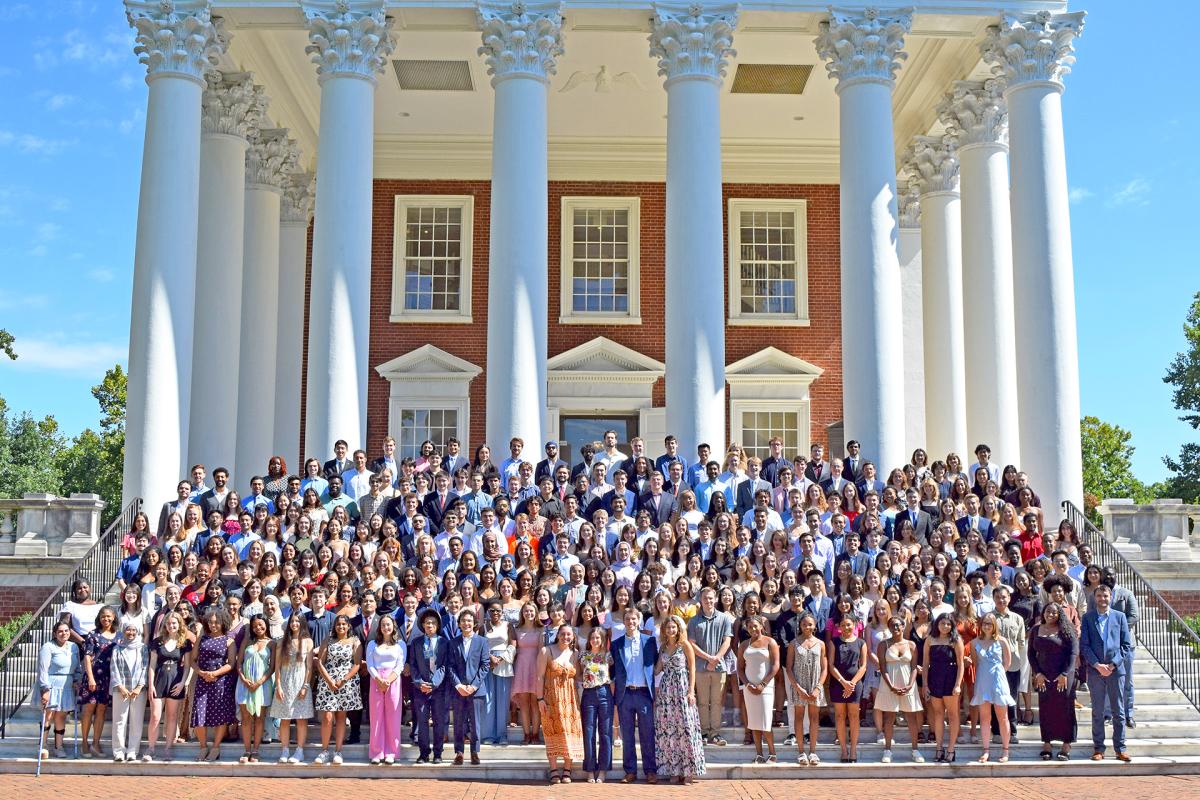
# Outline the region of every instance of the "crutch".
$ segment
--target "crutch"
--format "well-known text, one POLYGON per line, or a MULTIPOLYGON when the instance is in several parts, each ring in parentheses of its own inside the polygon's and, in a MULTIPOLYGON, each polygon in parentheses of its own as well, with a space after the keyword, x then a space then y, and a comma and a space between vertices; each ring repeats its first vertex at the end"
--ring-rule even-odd
POLYGON ((75 695, 74 720, 74 757, 77 761, 80 757, 79 719, 81 712, 81 700, 77 691, 75 695))
POLYGON ((49 710, 48 706, 43 709, 36 765, 35 777, 40 777, 42 767, 43 755, 45 751, 46 721, 49 710))

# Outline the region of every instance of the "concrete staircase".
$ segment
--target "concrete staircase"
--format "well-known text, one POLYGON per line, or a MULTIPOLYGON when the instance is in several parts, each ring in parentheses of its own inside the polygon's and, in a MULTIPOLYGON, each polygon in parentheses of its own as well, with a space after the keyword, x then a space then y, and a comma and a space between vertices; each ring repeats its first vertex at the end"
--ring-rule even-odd
MULTIPOLYGON (((832 728, 820 728, 818 751, 824 764, 814 769, 796 765, 796 749, 781 747, 787 729, 775 729, 779 764, 753 766, 754 749, 740 744, 743 730, 731 727, 723 732, 731 745, 706 748, 707 779, 895 777, 901 770, 904 777, 1175 774, 1200 771, 1200 714, 1172 684, 1169 677, 1145 651, 1139 648, 1134 663, 1138 728, 1128 732, 1128 749, 1134 761, 1126 765, 1109 758, 1100 763, 1090 762, 1090 708, 1079 709, 1079 738, 1069 762, 1042 762, 1037 724, 1019 727, 1020 744, 1012 746, 1009 764, 994 763, 1000 752, 998 741, 993 741, 991 764, 973 763, 981 751, 980 745, 960 745, 955 765, 932 764, 933 744, 920 747, 928 763, 912 764, 907 729, 898 728, 892 765, 880 764, 882 746, 875 743, 876 731, 866 727, 860 732, 859 763, 840 765, 832 728)), ((193 743, 176 746, 174 762, 117 764, 108 759, 47 759, 42 769, 59 774, 241 775, 254 776, 397 778, 402 777, 495 781, 540 781, 545 779, 544 747, 519 744, 519 731, 510 728, 510 744, 483 747, 481 766, 452 767, 453 747, 448 741, 442 765, 415 765, 416 746, 404 744, 400 762, 392 767, 369 766, 366 744, 344 747, 345 762, 342 766, 278 765, 279 745, 264 746, 260 764, 237 764, 242 748, 240 741, 224 744, 221 763, 195 763, 199 747, 193 743)), ((35 768, 40 713, 26 706, 9 722, 7 738, 0 740, 0 773, 29 773, 35 768)), ((621 747, 616 745, 610 781, 620 779, 621 747)), ((319 748, 305 748, 309 763, 319 748)), ((106 725, 105 753, 109 753, 109 729, 106 725)), ((68 727, 68 756, 74 752, 68 727)), ((1088 705, 1087 693, 1083 692, 1080 701, 1088 705)), ((310 726, 310 742, 317 730, 310 726)))

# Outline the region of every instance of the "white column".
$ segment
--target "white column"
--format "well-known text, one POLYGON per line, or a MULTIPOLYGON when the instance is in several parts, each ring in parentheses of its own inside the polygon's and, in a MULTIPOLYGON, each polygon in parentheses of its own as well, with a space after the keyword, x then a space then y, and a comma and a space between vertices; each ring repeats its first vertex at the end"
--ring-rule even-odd
POLYGON ((1074 61, 1072 40, 1082 32, 1084 13, 1004 16, 1000 25, 990 29, 982 54, 1007 81, 1011 158, 1011 194, 1014 284, 1021 286, 1021 301, 1015 306, 1016 348, 1022 363, 1017 393, 1020 418, 1021 468, 1027 470, 1052 519, 1059 503, 1067 499, 1082 508, 1082 468, 1076 319, 1066 166, 1061 107, 1062 79, 1074 61))
POLYGON ((176 482, 183 473, 190 395, 199 186, 201 106, 205 70, 222 45, 207 0, 178 0, 172 4, 139 0, 126 0, 127 19, 136 32, 135 52, 147 67, 148 97, 136 239, 131 317, 123 499, 127 502, 138 496, 151 503, 171 496, 176 482))
POLYGON ((249 73, 223 73, 209 72, 202 108, 198 234, 196 268, 194 344, 191 366, 191 410, 186 457, 189 462, 204 464, 210 473, 219 466, 233 468, 238 422, 230 401, 238 395, 237 345, 241 338, 241 310, 229 288, 242 286, 246 138, 257 130, 265 100, 260 86, 255 86, 249 73))
POLYGON ((370 308, 374 105, 377 74, 382 71, 393 48, 384 0, 305 0, 302 5, 308 21, 310 45, 306 49, 316 63, 321 93, 316 204, 310 293, 308 367, 309 382, 306 397, 306 453, 320 457, 332 452, 333 441, 344 438, 353 449, 365 446, 370 308))
POLYGON ((881 12, 868 8, 861 13, 832 9, 815 42, 830 76, 838 82, 840 131, 840 210, 843 401, 845 439, 856 439, 862 444, 864 456, 875 461, 883 473, 908 461, 904 449, 904 378, 897 366, 902 356, 900 310, 897 301, 900 285, 896 236, 897 219, 892 98, 895 72, 903 58, 904 37, 911 27, 911 11, 881 12))
POLYGON ((988 444, 997 463, 1020 464, 1014 310, 1014 298, 1007 134, 1007 108, 1003 98, 1004 80, 993 78, 982 82, 957 81, 937 112, 958 146, 961 174, 962 258, 965 346, 967 428, 971 453, 979 442, 988 444))
POLYGON ((699 442, 710 443, 714 453, 723 452, 726 441, 725 366, 725 268, 723 230, 722 171, 720 141, 720 91, 737 21, 736 6, 704 7, 697 3, 684 9, 656 6, 650 39, 650 56, 656 57, 667 94, 666 225, 665 235, 666 289, 666 401, 671 430, 678 437, 681 452, 694 453, 699 442))
POLYGON ((967 450, 967 439, 963 307, 961 214, 958 187, 958 163, 952 138, 917 136, 906 152, 905 161, 920 193, 924 354, 924 385, 927 439, 926 447, 936 460, 953 451, 962 457, 967 450))
POLYGON ((304 339, 304 295, 307 257, 308 227, 311 216, 313 175, 309 173, 293 173, 285 184, 281 201, 281 216, 279 240, 279 271, 276 375, 275 380, 274 438, 272 453, 282 455, 290 469, 296 474, 301 474, 302 460, 300 429, 302 366, 304 339))
POLYGON ((547 388, 547 324, 546 297, 548 278, 547 245, 548 227, 547 86, 562 48, 560 3, 519 3, 478 5, 477 12, 483 43, 478 52, 485 57, 495 94, 492 145, 492 170, 489 245, 489 301, 486 394, 486 441, 502 451, 513 436, 520 436, 528 448, 541 445, 547 388))
POLYGON ((898 181, 898 220, 899 224, 898 253, 901 276, 900 296, 903 344, 902 348, 905 406, 905 426, 904 451, 909 454, 916 449, 926 447, 926 428, 924 382, 923 302, 922 297, 923 268, 922 263, 919 190, 914 181, 898 181))
POLYGON ((265 473, 268 459, 273 455, 276 388, 278 298, 280 267, 281 192, 285 180, 294 169, 298 155, 295 142, 289 139, 285 129, 261 130, 252 140, 246 155, 244 266, 241 288, 241 329, 237 410, 237 435, 235 487, 247 491, 251 477, 265 473))

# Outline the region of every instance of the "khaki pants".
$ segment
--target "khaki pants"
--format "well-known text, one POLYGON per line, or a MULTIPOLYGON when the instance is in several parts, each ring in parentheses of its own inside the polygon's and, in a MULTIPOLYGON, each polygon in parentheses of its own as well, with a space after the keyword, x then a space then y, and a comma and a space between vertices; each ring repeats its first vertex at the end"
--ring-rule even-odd
POLYGON ((719 734, 722 726, 723 696, 726 674, 707 670, 701 671, 696 672, 696 690, 700 724, 702 735, 707 737, 719 734))

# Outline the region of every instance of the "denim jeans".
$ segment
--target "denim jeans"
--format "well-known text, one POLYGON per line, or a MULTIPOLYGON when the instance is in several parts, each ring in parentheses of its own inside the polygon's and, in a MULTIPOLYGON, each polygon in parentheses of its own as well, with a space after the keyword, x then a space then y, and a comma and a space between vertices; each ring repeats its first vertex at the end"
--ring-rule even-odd
POLYGON ((507 726, 510 710, 511 691, 513 680, 513 676, 501 677, 489 672, 485 680, 487 695, 479 725, 481 740, 486 743, 500 743, 506 740, 507 726))
POLYGON ((582 695, 581 707, 584 742, 584 772, 606 772, 611 769, 612 763, 614 699, 608 684, 597 687, 585 689, 582 695))

